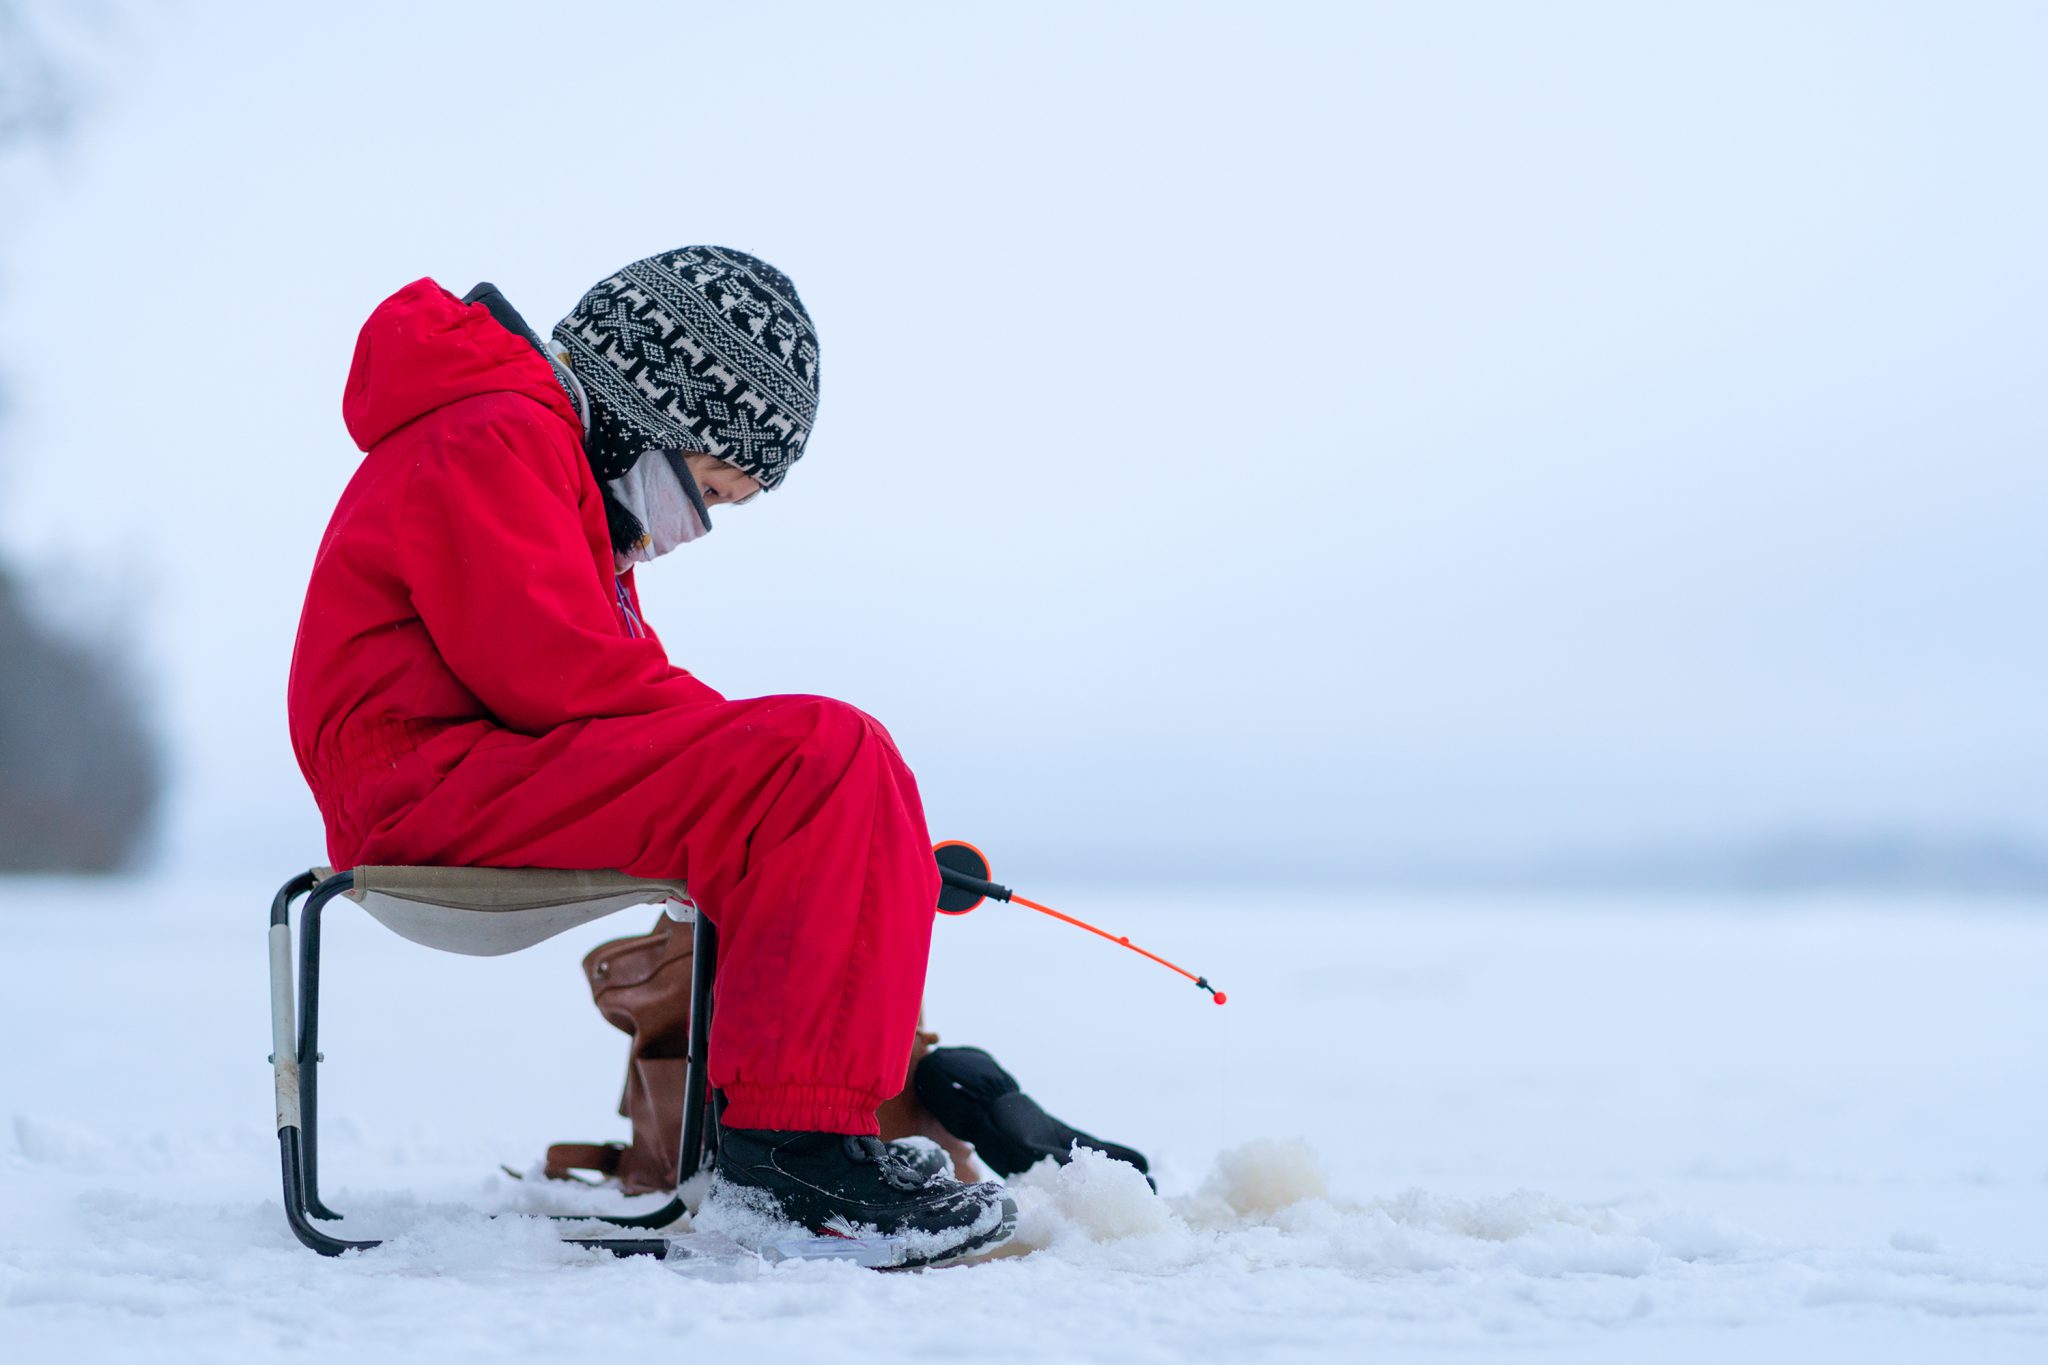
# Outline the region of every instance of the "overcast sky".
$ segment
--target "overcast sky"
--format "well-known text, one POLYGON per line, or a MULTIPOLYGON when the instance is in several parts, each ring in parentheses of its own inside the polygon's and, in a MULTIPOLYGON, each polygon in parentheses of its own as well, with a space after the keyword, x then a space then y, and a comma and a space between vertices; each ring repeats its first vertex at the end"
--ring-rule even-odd
POLYGON ((543 328, 618 264, 689 241, 749 249, 793 275, 822 335, 822 413, 789 483, 644 575, 649 611, 675 659, 730 695, 814 691, 853 700, 888 723, 921 779, 935 835, 974 838, 1013 881, 1147 868, 1218 879, 1740 839, 1770 830, 2048 833, 2042 681, 2048 283, 2048 9, 2029 4, 972 6, 364 5, 197 5, 132 20, 97 115, 6 237, 0 364, 13 379, 0 541, 130 637, 179 763, 161 857, 176 866, 284 869, 320 856, 319 826, 285 736, 284 679, 314 543, 357 460, 338 407, 356 329, 381 298, 423 274, 457 291, 490 278, 543 328))

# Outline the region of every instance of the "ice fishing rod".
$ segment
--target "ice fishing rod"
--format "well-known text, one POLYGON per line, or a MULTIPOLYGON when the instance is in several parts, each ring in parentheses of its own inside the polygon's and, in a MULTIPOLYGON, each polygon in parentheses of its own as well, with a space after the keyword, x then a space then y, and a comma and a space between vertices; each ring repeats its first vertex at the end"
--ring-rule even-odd
POLYGON ((979 906, 985 898, 1021 905, 1087 931, 1126 948, 1177 973, 1210 994, 1216 1005, 1225 1005, 1228 996, 1201 977, 1160 956, 1132 943, 1127 936, 1115 935, 1075 917, 1015 894, 1011 889, 989 880, 991 869, 988 859, 979 849, 963 841, 951 840, 938 843, 933 850, 943 882, 936 909, 948 915, 964 915, 979 906))

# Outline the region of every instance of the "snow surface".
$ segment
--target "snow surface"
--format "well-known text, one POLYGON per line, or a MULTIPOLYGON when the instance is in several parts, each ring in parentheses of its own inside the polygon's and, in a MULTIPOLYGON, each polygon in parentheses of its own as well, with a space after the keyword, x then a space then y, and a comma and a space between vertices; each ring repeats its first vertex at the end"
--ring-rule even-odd
POLYGON ((9 1360, 486 1360, 814 1360, 1558 1359, 1631 1361, 2048 1360, 2047 912, 1981 906, 1139 896, 1052 885, 1027 889, 1208 974, 1231 994, 1226 1008, 1133 956, 1022 910, 994 906, 937 927, 929 1014, 950 1041, 988 1045, 1055 1113, 1154 1156, 1159 1199, 1127 1168, 1092 1159, 1018 1180, 1019 1239, 985 1263, 905 1275, 831 1264, 615 1261, 561 1247, 550 1223, 481 1214, 591 1209, 616 1196, 505 1178, 498 1163, 531 1168, 548 1140, 612 1136, 623 1043, 590 1008, 575 964, 590 943, 641 927, 632 912, 509 959, 462 960, 409 946, 343 907, 331 920, 323 1032, 324 1183, 350 1234, 390 1236, 386 1248, 330 1262, 299 1248, 281 1218, 270 1110, 263 917, 271 887, 0 880, 0 1357, 9 1360))

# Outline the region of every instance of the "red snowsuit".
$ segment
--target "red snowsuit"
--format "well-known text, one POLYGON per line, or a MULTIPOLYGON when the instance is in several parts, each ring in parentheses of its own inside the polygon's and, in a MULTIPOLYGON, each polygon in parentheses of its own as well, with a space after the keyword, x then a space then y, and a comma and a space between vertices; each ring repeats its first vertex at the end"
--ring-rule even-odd
POLYGON ((727 1096, 726 1122, 737 1127, 874 1134, 876 1106, 902 1089, 921 994, 939 881, 916 783, 884 727, 852 705, 801 694, 730 701, 670 661, 639 618, 631 577, 615 577, 605 516, 575 410, 544 358, 488 315, 423 278, 381 303, 361 330, 343 402, 347 428, 367 455, 338 503, 315 560, 292 663, 288 707, 295 754, 325 818, 332 864, 414 864, 614 869, 638 876, 681 877, 722 934, 709 1077, 727 1096))

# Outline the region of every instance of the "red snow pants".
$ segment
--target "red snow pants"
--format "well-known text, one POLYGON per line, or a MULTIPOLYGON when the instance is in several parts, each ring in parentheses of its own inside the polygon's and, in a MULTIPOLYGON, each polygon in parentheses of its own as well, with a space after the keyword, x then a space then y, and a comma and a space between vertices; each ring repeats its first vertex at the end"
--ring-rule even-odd
POLYGON ((439 774, 392 774, 407 800, 367 830, 356 860, 361 863, 614 869, 637 876, 680 876, 721 935, 708 1073, 729 1102, 723 1120, 733 1127, 875 1134, 877 1106, 902 1089, 921 998, 939 881, 916 782, 883 725, 851 705, 818 696, 780 695, 568 722, 536 736, 494 727, 439 774))

